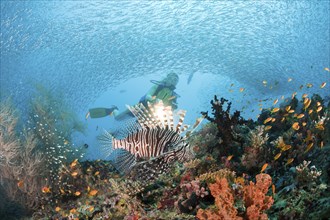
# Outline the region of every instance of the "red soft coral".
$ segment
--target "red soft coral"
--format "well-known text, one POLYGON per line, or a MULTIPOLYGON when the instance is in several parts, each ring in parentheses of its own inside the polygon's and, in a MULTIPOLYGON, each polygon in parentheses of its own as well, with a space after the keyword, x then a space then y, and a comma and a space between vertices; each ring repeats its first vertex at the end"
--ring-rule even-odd
POLYGON ((234 197, 231 190, 228 185, 228 181, 224 178, 220 179, 217 179, 215 184, 210 184, 209 188, 210 188, 212 196, 215 198, 215 204, 217 209, 214 210, 212 209, 205 210, 199 209, 197 213, 197 217, 201 220, 207 219, 210 220, 218 220, 235 219, 239 220, 243 218, 237 216, 237 211, 234 206, 234 197))
POLYGON ((256 177, 256 183, 250 182, 250 185, 244 186, 244 203, 246 208, 247 206, 246 215, 247 219, 255 220, 260 219, 258 220, 268 219, 266 213, 265 215, 264 211, 269 209, 273 203, 273 197, 264 195, 267 193, 268 189, 272 183, 272 181, 271 177, 267 174, 258 174, 256 177))

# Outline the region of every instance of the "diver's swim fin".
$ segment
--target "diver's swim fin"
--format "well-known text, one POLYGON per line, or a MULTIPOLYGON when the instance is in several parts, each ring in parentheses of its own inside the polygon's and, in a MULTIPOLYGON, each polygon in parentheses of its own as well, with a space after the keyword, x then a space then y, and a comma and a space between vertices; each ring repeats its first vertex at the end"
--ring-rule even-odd
POLYGON ((89 109, 90 117, 93 118, 100 118, 108 116, 112 114, 115 109, 119 109, 115 106, 110 107, 112 108, 95 108, 89 109))

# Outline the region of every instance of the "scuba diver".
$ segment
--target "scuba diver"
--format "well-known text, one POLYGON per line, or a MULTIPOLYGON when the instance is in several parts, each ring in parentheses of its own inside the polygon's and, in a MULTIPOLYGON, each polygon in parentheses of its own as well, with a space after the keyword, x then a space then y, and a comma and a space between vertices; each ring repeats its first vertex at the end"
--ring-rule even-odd
MULTIPOLYGON (((160 81, 152 80, 151 81, 154 85, 150 88, 146 95, 145 95, 138 101, 146 106, 147 106, 147 102, 154 103, 158 102, 158 101, 162 100, 165 106, 172 106, 172 110, 177 109, 177 98, 180 96, 174 91, 179 80, 178 74, 171 72, 165 78, 160 81)), ((120 113, 116 106, 112 106, 109 108, 94 108, 90 109, 86 116, 86 120, 89 116, 92 118, 100 118, 113 115, 116 120, 122 120, 128 117, 134 117, 134 115, 127 109, 121 112, 120 113)))

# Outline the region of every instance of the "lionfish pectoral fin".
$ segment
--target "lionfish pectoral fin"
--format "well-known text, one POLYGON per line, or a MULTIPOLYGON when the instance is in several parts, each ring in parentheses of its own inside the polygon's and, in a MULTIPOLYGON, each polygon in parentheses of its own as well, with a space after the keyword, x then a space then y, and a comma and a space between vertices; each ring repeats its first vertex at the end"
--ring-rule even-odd
POLYGON ((103 134, 99 135, 97 138, 99 142, 101 145, 101 150, 106 156, 107 157, 111 155, 113 151, 112 144, 114 138, 112 134, 109 132, 105 130, 104 130, 103 134))
POLYGON ((123 149, 119 149, 118 152, 117 157, 114 161, 114 165, 117 170, 121 173, 123 174, 127 174, 131 169, 137 163, 135 155, 134 155, 127 151, 123 149))

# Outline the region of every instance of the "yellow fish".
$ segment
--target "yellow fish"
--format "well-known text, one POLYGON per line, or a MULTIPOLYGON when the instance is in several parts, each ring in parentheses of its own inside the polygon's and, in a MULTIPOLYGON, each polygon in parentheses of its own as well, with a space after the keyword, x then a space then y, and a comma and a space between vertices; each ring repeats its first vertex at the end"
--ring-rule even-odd
POLYGON ((279 108, 275 108, 270 112, 275 113, 277 112, 281 109, 279 108))
POLYGON ((324 88, 326 86, 326 82, 323 82, 320 86, 320 88, 324 88))
POLYGON ((287 165, 291 164, 294 160, 294 158, 290 158, 289 160, 288 158, 286 165, 287 165))
POLYGON ((274 99, 273 105, 276 105, 278 101, 278 99, 276 99, 275 101, 274 99))
POLYGON ((277 160, 281 155, 281 153, 279 153, 275 155, 274 160, 277 160))
POLYGON ((265 171, 268 165, 268 163, 265 163, 262 167, 260 173, 261 171, 261 173, 265 171))
POLYGON ((319 106, 316 111, 319 112, 322 110, 322 106, 319 106))
POLYGON ((272 119, 274 118, 270 117, 264 120, 264 124, 268 123, 268 122, 272 121, 272 119))
POLYGON ((299 130, 300 127, 298 122, 294 122, 296 123, 293 123, 292 128, 295 130, 299 130))
POLYGON ((312 100, 307 98, 306 97, 307 101, 306 104, 304 100, 304 109, 306 110, 310 105, 312 100))

